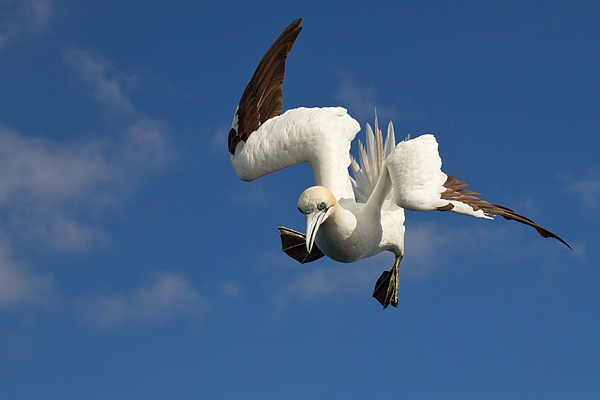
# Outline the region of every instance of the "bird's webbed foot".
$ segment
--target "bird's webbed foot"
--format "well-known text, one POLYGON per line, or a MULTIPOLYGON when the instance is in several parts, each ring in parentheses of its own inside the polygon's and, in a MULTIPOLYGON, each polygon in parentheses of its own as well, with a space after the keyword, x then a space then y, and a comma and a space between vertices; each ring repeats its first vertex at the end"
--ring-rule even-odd
POLYGON ((378 279, 375 286, 372 296, 386 309, 390 304, 394 307, 398 307, 398 295, 400 279, 399 278, 399 264, 401 260, 402 256, 397 256, 393 268, 389 271, 384 271, 378 279))
POLYGON ((306 235, 286 227, 278 227, 279 232, 282 245, 282 251, 292 258, 296 260, 302 264, 314 261, 324 256, 321 250, 314 244, 310 253, 307 252, 306 245, 306 235))

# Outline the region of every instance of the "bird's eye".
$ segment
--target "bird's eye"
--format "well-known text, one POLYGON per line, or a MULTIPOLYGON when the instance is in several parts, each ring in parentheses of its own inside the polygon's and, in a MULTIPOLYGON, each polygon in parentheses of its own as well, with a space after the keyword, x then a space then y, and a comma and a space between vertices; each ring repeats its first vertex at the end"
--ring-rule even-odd
POLYGON ((326 208, 326 206, 325 202, 321 202, 318 206, 318 210, 322 210, 326 208))

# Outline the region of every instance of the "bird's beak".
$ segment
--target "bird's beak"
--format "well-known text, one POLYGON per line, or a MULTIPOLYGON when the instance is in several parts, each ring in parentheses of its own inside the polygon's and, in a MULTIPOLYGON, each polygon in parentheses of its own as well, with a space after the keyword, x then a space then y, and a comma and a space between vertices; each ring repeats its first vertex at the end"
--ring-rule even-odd
POLYGON ((317 234, 319 228, 322 223, 326 220, 329 213, 329 209, 324 209, 322 210, 318 210, 312 213, 305 214, 306 224, 306 244, 307 252, 310 253, 313 247, 317 234))

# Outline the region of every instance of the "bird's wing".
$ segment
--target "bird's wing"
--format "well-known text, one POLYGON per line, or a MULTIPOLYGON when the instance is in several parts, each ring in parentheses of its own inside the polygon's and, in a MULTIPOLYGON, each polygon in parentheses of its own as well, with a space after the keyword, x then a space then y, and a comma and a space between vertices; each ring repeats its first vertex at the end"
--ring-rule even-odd
POLYGON ((228 150, 233 156, 237 145, 240 141, 247 141, 248 137, 255 131, 267 120, 282 113, 282 85, 284 77, 286 59, 294 44, 302 28, 300 24, 303 20, 299 18, 292 22, 281 34, 265 53, 241 97, 228 138, 228 150))
POLYGON ((479 193, 466 190, 467 184, 450 175, 443 173, 441 169, 442 162, 438 152, 438 143, 433 135, 427 134, 414 139, 400 142, 388 157, 386 163, 390 177, 396 204, 405 209, 421 211, 450 211, 475 217, 491 219, 496 215, 531 226, 544 238, 550 237, 556 239, 571 248, 565 241, 553 233, 538 225, 531 220, 506 207, 490 203, 477 197, 479 193))
POLYGON ((354 197, 348 172, 350 143, 360 129, 359 125, 342 107, 328 108, 300 108, 289 110, 282 115, 282 84, 284 77, 285 61, 301 29, 300 18, 288 26, 267 51, 263 57, 243 94, 235 114, 228 140, 228 146, 232 164, 237 175, 240 179, 248 181, 289 166, 304 162, 309 162, 313 171, 316 184, 327 187, 337 199, 354 197))

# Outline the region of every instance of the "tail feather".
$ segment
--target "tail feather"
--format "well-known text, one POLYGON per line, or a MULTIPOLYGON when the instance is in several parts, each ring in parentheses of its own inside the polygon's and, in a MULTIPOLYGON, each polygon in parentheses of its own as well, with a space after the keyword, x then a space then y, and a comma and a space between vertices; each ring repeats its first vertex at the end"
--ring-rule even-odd
POLYGON ((385 161, 387 157, 394 149, 396 144, 393 126, 391 122, 389 123, 387 136, 384 144, 382 132, 379 127, 377 115, 375 114, 374 130, 367 122, 366 127, 366 147, 358 140, 358 161, 353 157, 351 161, 351 166, 354 177, 352 181, 355 197, 358 202, 366 203, 373 191, 381 173, 385 161))

